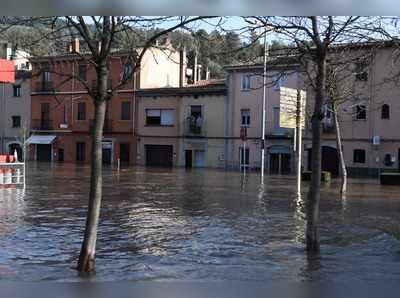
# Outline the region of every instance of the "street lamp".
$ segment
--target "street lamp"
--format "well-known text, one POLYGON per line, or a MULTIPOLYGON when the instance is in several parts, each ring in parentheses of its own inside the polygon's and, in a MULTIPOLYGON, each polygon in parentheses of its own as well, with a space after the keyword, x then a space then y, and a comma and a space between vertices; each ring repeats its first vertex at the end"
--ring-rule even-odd
POLYGON ((264 28, 264 45, 263 66, 263 86, 262 107, 262 131, 261 152, 261 183, 265 182, 264 181, 264 177, 265 157, 265 131, 266 127, 265 123, 266 119, 266 86, 267 64, 267 54, 268 48, 267 50, 266 32, 266 28, 264 28))

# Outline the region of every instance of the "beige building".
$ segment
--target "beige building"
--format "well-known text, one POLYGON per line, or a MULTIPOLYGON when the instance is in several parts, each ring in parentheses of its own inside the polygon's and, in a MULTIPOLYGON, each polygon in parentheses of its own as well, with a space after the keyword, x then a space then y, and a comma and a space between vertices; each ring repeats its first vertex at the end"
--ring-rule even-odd
MULTIPOLYGON (((400 135, 398 131, 400 124, 400 117, 395 116, 400 112, 400 86, 396 77, 400 68, 395 49, 389 45, 376 47, 372 43, 348 49, 348 53, 353 56, 341 74, 342 78, 339 89, 343 96, 339 111, 339 121, 342 135, 344 155, 349 175, 355 177, 376 177, 380 171, 400 171, 400 135)), ((228 93, 226 136, 226 164, 228 168, 240 168, 259 169, 261 160, 262 112, 262 74, 263 66, 259 64, 226 66, 228 93), (240 138, 240 131, 243 126, 247 127, 247 140, 245 144, 240 138)), ((311 135, 309 118, 312 109, 313 95, 312 89, 304 87, 301 76, 295 73, 296 64, 292 64, 291 69, 279 68, 278 64, 268 65, 266 101, 266 168, 269 173, 294 173, 293 130, 279 127, 280 93, 280 86, 296 88, 298 80, 302 89, 307 89, 306 127, 303 133, 303 169, 310 169, 311 147, 311 135), (279 78, 278 73, 285 74, 279 78)), ((323 123, 322 146, 322 169, 331 172, 335 175, 339 174, 339 165, 333 119, 330 107, 326 105, 323 123)))
MULTIPOLYGON (((358 62, 356 58, 341 75, 346 78, 340 84, 341 93, 345 93, 345 98, 339 109, 339 119, 343 143, 343 151, 349 175, 353 177, 377 177, 380 171, 400 171, 400 135, 398 129, 400 125, 400 104, 399 100, 400 94, 400 86, 396 77, 400 68, 396 48, 388 44, 376 48, 374 44, 367 44, 362 46, 358 46, 351 51, 352 55, 363 57, 362 61, 358 62), (359 62, 363 64, 361 68, 359 62)), ((323 161, 322 168, 337 174, 339 171, 335 133, 332 116, 328 106, 325 118, 322 146, 323 161)), ((309 169, 310 158, 311 138, 310 131, 306 131, 305 142, 304 166, 309 169)), ((309 98, 311 103, 313 98, 309 98)))
MULTIPOLYGON (((241 169, 245 168, 251 170, 260 169, 261 165, 262 111, 263 89, 263 65, 258 63, 253 65, 239 65, 226 67, 227 73, 228 97, 226 109, 227 120, 226 127, 226 139, 225 150, 227 158, 226 163, 226 168, 241 169), (241 139, 241 131, 245 128, 247 132, 247 137, 245 141, 241 139)), ((284 128, 280 126, 280 86, 296 88, 297 84, 297 73, 283 66, 268 64, 266 91, 266 117, 265 166, 269 173, 289 173, 293 170, 294 160, 292 155, 293 147, 293 129, 284 128)))
POLYGON ((137 163, 141 165, 160 166, 211 167, 224 167, 224 109, 226 97, 226 89, 223 81, 205 84, 201 83, 180 88, 156 88, 137 91, 138 105, 137 146, 137 163))

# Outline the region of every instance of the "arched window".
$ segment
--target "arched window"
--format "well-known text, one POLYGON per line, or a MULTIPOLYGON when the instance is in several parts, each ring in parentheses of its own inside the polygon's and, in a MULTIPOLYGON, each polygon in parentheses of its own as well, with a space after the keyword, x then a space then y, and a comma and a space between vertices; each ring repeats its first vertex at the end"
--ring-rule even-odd
POLYGON ((390 119, 390 108, 388 104, 383 104, 381 108, 381 118, 384 119, 390 119))

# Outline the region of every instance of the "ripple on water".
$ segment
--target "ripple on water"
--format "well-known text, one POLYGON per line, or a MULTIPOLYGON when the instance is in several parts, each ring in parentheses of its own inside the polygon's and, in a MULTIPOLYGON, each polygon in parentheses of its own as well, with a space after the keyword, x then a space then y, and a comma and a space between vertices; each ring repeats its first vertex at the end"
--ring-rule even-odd
MULTIPOLYGON (((397 189, 376 188, 377 184, 352 181, 346 203, 337 197, 335 182, 324 188, 321 203, 321 256, 309 258, 304 251, 304 202, 296 202, 294 189, 295 181, 293 177, 266 177, 266 186, 260 189, 258 175, 250 173, 244 180, 239 173, 208 170, 191 170, 176 169, 166 172, 156 169, 130 168, 120 172, 118 178, 111 169, 105 169, 103 205, 99 229, 95 280, 232 280, 255 281, 278 280, 349 280, 398 279, 400 274, 399 216, 397 210, 397 189)), ((10 190, 0 192, 0 279, 76 281, 80 279, 73 268, 76 262, 84 229, 88 188, 88 167, 64 164, 51 166, 39 163, 28 166, 29 176, 26 191, 10 190)))

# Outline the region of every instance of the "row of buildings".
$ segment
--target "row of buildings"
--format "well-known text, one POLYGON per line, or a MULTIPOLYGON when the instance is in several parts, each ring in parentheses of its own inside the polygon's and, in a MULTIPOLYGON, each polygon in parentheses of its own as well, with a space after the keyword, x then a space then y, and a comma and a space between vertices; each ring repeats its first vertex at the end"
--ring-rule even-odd
MULTIPOLYGON (((140 68, 132 77, 132 84, 126 84, 108 104, 104 128, 103 149, 103 162, 110 165, 118 160, 129 165, 204 167, 228 169, 259 169, 261 158, 263 64, 244 64, 227 66, 225 80, 201 80, 188 84, 188 77, 198 70, 189 70, 185 53, 174 49, 170 44, 151 48, 145 55, 140 68), (241 138, 242 126, 247 128, 247 137, 245 143, 241 138)), ((21 130, 30 131, 27 155, 31 160, 54 162, 90 162, 91 142, 91 132, 94 116, 94 107, 91 99, 79 81, 84 80, 90 86, 96 84, 94 70, 76 54, 68 53, 55 57, 36 57, 29 60, 29 75, 25 70, 13 85, 3 85, 2 110, 2 152, 22 149, 21 130), (79 80, 72 78, 66 81, 59 73, 79 75, 79 80)), ((400 125, 400 89, 395 82, 384 80, 394 72, 391 46, 375 49, 362 76, 357 72, 350 80, 354 80, 354 85, 359 91, 357 99, 350 99, 341 106, 340 120, 342 129, 344 155, 350 174, 354 176, 372 176, 383 170, 400 171, 400 139, 397 129, 400 125), (385 81, 384 85, 376 83, 385 81)), ((294 172, 293 129, 280 127, 280 90, 282 86, 294 88, 302 84, 302 75, 297 72, 294 64, 280 63, 268 63, 268 79, 266 93, 266 169, 272 174, 289 174, 294 172)), ((339 165, 332 116, 328 108, 324 119, 323 140, 323 169, 338 175, 339 165)), ((122 53, 116 53, 110 62, 110 85, 118 84, 126 70, 122 53)), ((304 168, 310 168, 311 132, 307 125, 304 131, 304 168)), ((312 103, 312 92, 308 92, 308 102, 312 103)))

